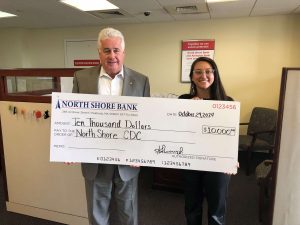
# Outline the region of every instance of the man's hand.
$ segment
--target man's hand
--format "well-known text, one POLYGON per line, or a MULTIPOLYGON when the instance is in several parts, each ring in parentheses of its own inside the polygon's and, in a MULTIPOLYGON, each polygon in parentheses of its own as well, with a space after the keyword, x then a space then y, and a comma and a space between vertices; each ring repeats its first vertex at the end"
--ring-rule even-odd
POLYGON ((80 164, 77 162, 64 162, 64 164, 69 165, 80 164))
POLYGON ((130 167, 135 168, 139 168, 141 166, 137 164, 133 164, 135 165, 130 165, 130 167))

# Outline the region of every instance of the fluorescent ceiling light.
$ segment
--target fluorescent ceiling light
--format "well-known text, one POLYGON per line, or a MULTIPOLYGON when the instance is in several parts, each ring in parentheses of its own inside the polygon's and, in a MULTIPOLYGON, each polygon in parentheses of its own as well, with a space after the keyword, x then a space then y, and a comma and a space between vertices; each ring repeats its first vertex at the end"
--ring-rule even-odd
POLYGON ((105 0, 60 0, 60 2, 61 2, 79 9, 83 11, 90 11, 103 10, 118 9, 118 7, 109 2, 105 0))
POLYGON ((8 13, 1 11, 0 12, 0 18, 11 17, 17 16, 16 15, 8 13))
POLYGON ((223 2, 227 2, 238 1, 240 0, 205 0, 208 2, 206 3, 210 3, 223 2))

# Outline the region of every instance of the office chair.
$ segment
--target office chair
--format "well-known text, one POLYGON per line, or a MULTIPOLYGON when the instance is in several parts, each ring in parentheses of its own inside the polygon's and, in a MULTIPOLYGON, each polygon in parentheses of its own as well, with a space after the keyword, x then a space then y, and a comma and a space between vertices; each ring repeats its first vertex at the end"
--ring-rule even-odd
POLYGON ((262 162, 256 167, 255 172, 257 183, 259 187, 259 202, 258 209, 259 217, 259 221, 264 224, 268 224, 268 217, 270 212, 271 204, 270 199, 271 201, 271 193, 275 191, 272 188, 272 181, 274 178, 274 169, 273 160, 265 160, 262 162))
POLYGON ((267 152, 271 157, 273 153, 274 145, 275 141, 275 137, 277 118, 277 110, 272 109, 268 108, 259 107, 255 107, 252 111, 249 123, 240 123, 241 126, 248 126, 246 135, 239 135, 239 151, 247 151, 246 166, 246 174, 249 175, 250 173, 252 153, 255 151, 263 152, 267 152))

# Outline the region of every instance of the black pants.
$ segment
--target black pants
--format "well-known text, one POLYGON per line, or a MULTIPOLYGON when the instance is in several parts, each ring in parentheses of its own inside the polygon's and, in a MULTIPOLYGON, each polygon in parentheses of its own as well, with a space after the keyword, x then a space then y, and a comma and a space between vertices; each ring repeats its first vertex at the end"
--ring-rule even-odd
POLYGON ((208 225, 225 225, 226 201, 230 176, 223 173, 201 171, 197 171, 185 170, 183 175, 184 175, 185 206, 185 214, 188 225, 202 225, 202 210, 203 200, 205 196, 207 200, 208 210, 208 225))

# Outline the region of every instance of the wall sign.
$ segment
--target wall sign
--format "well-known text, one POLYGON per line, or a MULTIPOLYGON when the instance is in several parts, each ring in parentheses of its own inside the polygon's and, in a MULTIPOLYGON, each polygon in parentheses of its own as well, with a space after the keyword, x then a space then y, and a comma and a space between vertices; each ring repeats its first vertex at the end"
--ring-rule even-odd
MULTIPOLYGON (((67 39, 69 40, 65 40, 65 68, 87 68, 93 66, 95 66, 99 64, 99 57, 97 49, 97 40, 95 39, 67 39)), ((73 77, 61 77, 61 92, 65 92, 69 93, 72 92, 73 81, 73 77)))

